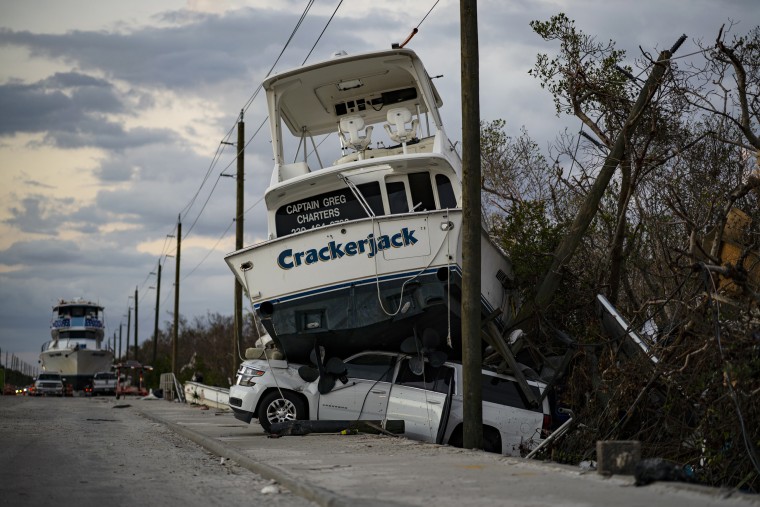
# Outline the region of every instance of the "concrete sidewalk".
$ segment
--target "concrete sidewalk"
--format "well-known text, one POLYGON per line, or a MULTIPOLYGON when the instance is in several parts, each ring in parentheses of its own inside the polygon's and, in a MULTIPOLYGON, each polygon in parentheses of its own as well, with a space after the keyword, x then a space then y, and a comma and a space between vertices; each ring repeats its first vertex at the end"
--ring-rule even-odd
POLYGON ((632 476, 603 477, 595 472, 584 472, 578 468, 481 452, 427 444, 396 437, 365 435, 315 435, 269 438, 256 422, 248 425, 237 420, 230 413, 160 400, 129 400, 144 416, 161 423, 212 452, 262 476, 276 481, 296 494, 323 506, 402 506, 541 506, 682 506, 686 507, 719 506, 760 506, 760 497, 681 483, 658 483, 635 488, 632 476))

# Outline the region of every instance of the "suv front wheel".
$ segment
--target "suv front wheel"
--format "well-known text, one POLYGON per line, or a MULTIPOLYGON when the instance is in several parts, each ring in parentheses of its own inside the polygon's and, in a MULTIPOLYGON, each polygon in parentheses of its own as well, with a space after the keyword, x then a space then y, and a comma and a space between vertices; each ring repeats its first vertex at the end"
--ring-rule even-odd
POLYGON ((262 400, 258 412, 258 418, 261 425, 265 432, 270 433, 272 424, 275 423, 306 419, 306 409, 302 399, 295 394, 287 391, 280 392, 275 390, 267 394, 262 400))

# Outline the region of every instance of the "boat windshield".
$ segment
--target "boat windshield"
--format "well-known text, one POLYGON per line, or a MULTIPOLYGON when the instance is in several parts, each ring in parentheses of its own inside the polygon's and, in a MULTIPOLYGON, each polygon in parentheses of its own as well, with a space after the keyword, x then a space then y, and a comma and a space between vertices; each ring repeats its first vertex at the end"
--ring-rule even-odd
MULTIPOLYGON (((291 202, 281 206, 276 210, 275 217, 277 235, 281 236, 334 223, 365 218, 369 216, 354 193, 348 187, 344 189, 328 192, 291 202)), ((384 214, 380 184, 376 182, 364 183, 356 186, 376 216, 384 214)))
POLYGON ((356 193, 350 188, 341 188, 282 203, 275 208, 274 217, 277 237, 283 236, 336 223, 362 219, 371 216, 357 197, 357 193, 361 195, 369 209, 376 216, 457 208, 457 198, 450 178, 444 174, 438 173, 433 175, 427 171, 416 171, 403 174, 395 174, 377 175, 378 180, 355 185, 356 193))

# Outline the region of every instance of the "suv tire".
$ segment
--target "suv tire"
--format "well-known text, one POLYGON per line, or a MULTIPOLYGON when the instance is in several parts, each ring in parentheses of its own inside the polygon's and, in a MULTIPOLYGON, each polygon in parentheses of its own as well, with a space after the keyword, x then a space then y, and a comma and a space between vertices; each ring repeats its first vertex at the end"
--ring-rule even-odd
POLYGON ((287 391, 283 391, 281 396, 280 391, 274 390, 267 394, 261 401, 258 411, 258 419, 265 432, 270 433, 272 423, 306 419, 306 409, 302 399, 292 392, 287 391))

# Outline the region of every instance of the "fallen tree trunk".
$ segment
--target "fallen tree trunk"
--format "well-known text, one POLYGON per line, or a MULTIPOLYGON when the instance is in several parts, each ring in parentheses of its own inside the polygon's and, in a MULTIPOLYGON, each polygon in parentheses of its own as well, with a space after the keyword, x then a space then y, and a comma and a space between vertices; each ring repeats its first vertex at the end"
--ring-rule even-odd
POLYGON ((602 167, 594 183, 581 206, 572 224, 553 254, 553 262, 538 288, 534 299, 523 306, 509 327, 519 326, 537 311, 542 312, 549 306, 559 285, 563 267, 570 261, 597 212, 599 204, 617 167, 626 156, 625 147, 628 136, 642 118, 642 114, 652 99, 669 67, 670 59, 687 37, 682 36, 671 49, 661 52, 628 117, 602 167))

